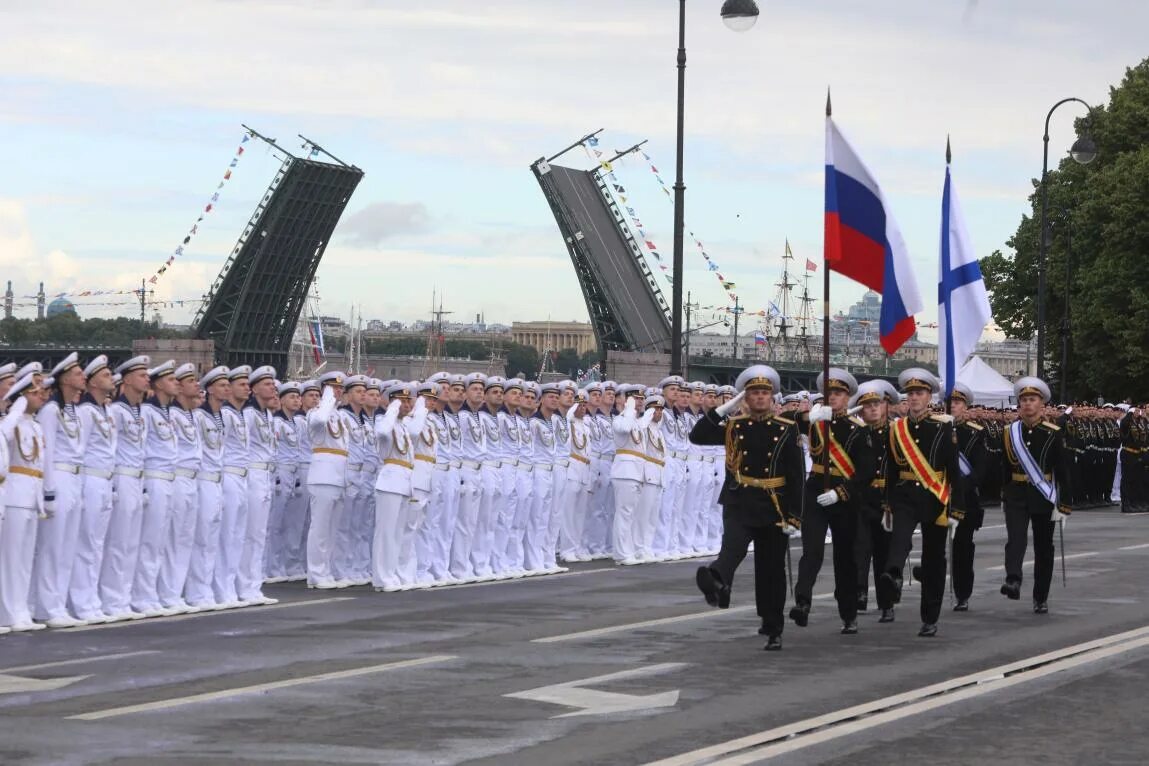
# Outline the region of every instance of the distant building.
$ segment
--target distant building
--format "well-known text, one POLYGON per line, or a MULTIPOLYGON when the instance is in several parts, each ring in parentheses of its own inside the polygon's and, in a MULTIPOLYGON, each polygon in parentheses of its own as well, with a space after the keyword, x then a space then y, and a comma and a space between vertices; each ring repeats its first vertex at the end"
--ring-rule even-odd
POLYGON ((69 314, 73 316, 77 316, 77 312, 73 303, 65 298, 61 297, 55 299, 48 304, 46 310, 46 317, 49 318, 69 314))
POLYGON ((561 351, 567 349, 573 349, 580 355, 597 350, 597 344, 591 324, 581 322, 567 322, 536 321, 532 322, 513 322, 511 328, 512 342, 532 347, 541 352, 548 350, 561 351))

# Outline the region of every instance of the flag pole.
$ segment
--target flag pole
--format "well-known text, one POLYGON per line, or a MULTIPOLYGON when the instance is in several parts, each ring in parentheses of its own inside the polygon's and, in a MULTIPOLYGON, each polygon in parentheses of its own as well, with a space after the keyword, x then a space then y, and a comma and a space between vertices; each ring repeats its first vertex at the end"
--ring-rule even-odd
MULTIPOLYGON (((942 380, 945 410, 946 415, 951 415, 951 397, 953 388, 948 381, 952 378, 956 383, 956 372, 947 362, 946 380, 942 380)), ((950 137, 947 133, 946 154, 946 163, 947 183, 949 179, 949 169, 952 159, 950 137)), ((946 328, 947 338, 938 339, 948 347, 952 347, 953 328, 947 319, 946 328)), ((941 231, 941 237, 949 237, 949 231, 941 231)), ((956 357, 952 366, 956 367, 957 363, 956 357)))
MULTIPOLYGON (((828 407, 825 392, 829 378, 830 358, 830 273, 828 253, 828 243, 824 243, 823 258, 823 354, 822 364, 823 368, 822 383, 824 402, 828 407)), ((829 439, 823 438, 821 461, 823 469, 823 491, 828 491, 830 482, 829 439)), ((826 105, 826 116, 828 127, 832 114, 830 90, 828 87, 826 105)), ((830 432, 830 422, 826 423, 826 437, 830 432)))

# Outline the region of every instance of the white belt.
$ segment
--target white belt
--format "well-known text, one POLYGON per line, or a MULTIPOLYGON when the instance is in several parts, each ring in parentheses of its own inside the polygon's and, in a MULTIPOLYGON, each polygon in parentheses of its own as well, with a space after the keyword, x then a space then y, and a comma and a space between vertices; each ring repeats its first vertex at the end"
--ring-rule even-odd
POLYGON ((77 464, 61 463, 53 463, 53 467, 55 470, 75 475, 78 475, 81 471, 81 466, 77 464))
POLYGON ((197 471, 191 469, 181 468, 174 469, 175 476, 190 479, 196 479, 197 471))
POLYGON ((137 479, 142 477, 145 472, 141 469, 130 468, 124 467, 116 467, 113 472, 116 475, 137 479))
POLYGON ((361 471, 364 464, 360 463, 358 464, 347 464, 347 471, 361 471))
POLYGON ((436 463, 434 467, 437 470, 444 471, 448 471, 451 467, 451 463, 436 463))
POLYGON ((569 459, 557 459, 555 465, 558 467, 562 467, 564 468, 569 467, 570 461, 569 459))
POLYGON ((156 479, 168 481, 174 480, 174 473, 165 471, 151 470, 145 469, 143 473, 145 478, 156 479))
POLYGON ((230 466, 226 466, 223 468, 223 472, 229 474, 240 477, 246 477, 247 473, 247 469, 238 467, 230 466))
POLYGON ((704 459, 704 456, 700 454, 692 454, 688 456, 688 459, 700 462, 704 459))
POLYGON ((485 461, 481 463, 482 467, 493 469, 498 469, 501 465, 500 461, 485 461))
POLYGON ((481 467, 481 463, 477 461, 464 459, 460 461, 462 467, 464 467, 472 469, 477 470, 481 467))
POLYGON ((458 460, 452 460, 450 464, 452 468, 457 469, 461 468, 462 463, 458 460))
POLYGON ((671 450, 670 454, 673 458, 685 460, 690 458, 688 453, 674 450, 671 450))
POLYGON ((549 464, 535 464, 535 468, 540 470, 551 471, 553 470, 553 465, 549 464))
POLYGON ((704 458, 706 462, 713 463, 715 462, 715 456, 713 455, 705 455, 704 458))
POLYGON ((519 463, 518 467, 522 469, 526 472, 529 473, 533 471, 534 465, 531 463, 524 461, 519 463))
POLYGON ((259 462, 257 463, 249 463, 247 467, 249 471, 252 470, 270 470, 273 466, 273 464, 265 462, 259 462))
POLYGON ((214 472, 198 471, 196 477, 197 479, 215 483, 219 483, 221 479, 221 474, 218 472, 214 472))
POLYGON ((501 466, 506 467, 515 467, 519 464, 517 459, 512 459, 510 460, 505 460, 501 461, 501 466))
POLYGON ((83 467, 82 472, 84 475, 102 479, 110 479, 113 475, 113 471, 104 470, 95 468, 83 467))

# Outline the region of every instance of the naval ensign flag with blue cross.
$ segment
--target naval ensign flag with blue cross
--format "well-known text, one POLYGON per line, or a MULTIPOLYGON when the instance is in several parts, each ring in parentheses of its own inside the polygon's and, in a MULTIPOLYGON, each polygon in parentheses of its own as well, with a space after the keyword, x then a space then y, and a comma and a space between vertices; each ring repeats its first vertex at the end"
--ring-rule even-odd
POLYGON ((947 140, 947 164, 943 195, 940 241, 939 314, 939 371, 947 398, 952 393, 958 372, 975 348, 985 327, 993 319, 985 286, 951 178, 949 145, 947 140))

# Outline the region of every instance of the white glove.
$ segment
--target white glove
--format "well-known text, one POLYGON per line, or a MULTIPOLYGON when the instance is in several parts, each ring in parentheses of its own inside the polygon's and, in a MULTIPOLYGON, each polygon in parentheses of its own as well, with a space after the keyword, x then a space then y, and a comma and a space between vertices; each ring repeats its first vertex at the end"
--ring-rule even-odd
POLYGON ((628 397, 624 405, 623 414, 634 414, 636 410, 636 399, 633 397, 628 397))
POLYGON ((714 409, 719 417, 726 417, 727 414, 737 409, 746 395, 744 390, 725 403, 719 405, 714 409))
POLYGON ((1067 415, 1071 415, 1073 411, 1073 407, 1071 406, 1065 410, 1065 414, 1067 415))
POLYGON ((863 407, 862 405, 858 405, 847 410, 847 416, 853 416, 857 414, 862 411, 863 407))
POLYGON ((893 516, 892 512, 888 511, 883 513, 881 524, 884 531, 892 533, 893 529, 893 516))
POLYGON ((792 525, 788 524, 783 524, 782 529, 783 533, 789 537, 794 537, 800 535, 800 529, 792 525))
POLYGON ((818 504, 821 506, 826 507, 830 506, 839 502, 839 496, 837 492, 832 490, 829 490, 818 495, 816 499, 818 504))
POLYGON ((1052 513, 1051 520, 1055 523, 1060 522, 1064 528, 1068 520, 1069 516, 1055 509, 1052 513))
POLYGON ((951 529, 955 529, 959 526, 959 520, 951 516, 947 516, 947 526, 951 529))
POLYGON ((819 403, 812 406, 809 412, 809 419, 811 423, 831 420, 833 416, 833 412, 832 407, 819 403))
POLYGON ((44 500, 42 513, 40 515, 40 519, 50 519, 54 517, 56 509, 56 502, 54 498, 44 500))
POLYGON ((934 416, 935 420, 946 423, 951 423, 954 421, 954 417, 949 414, 939 414, 934 416))
POLYGON ((576 412, 581 403, 575 402, 568 410, 565 415, 566 420, 569 422, 573 420, 576 412))
POLYGON ((401 406, 401 400, 397 399, 393 399, 389 404, 386 411, 388 414, 398 412, 401 406))

